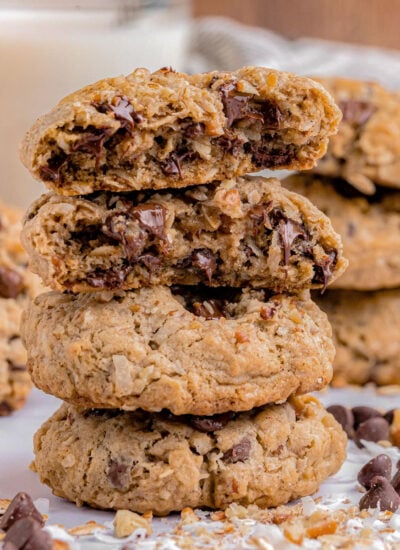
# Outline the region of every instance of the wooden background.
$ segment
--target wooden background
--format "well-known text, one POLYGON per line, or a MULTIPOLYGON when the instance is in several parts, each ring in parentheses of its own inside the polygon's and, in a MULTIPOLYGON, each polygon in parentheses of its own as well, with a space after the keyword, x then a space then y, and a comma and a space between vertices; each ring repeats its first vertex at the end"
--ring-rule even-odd
POLYGON ((193 11, 195 16, 212 15, 221 15, 233 18, 246 24, 262 26, 283 34, 288 37, 293 38, 301 36, 309 36, 347 42, 373 45, 400 49, 400 0, 193 0, 193 11))

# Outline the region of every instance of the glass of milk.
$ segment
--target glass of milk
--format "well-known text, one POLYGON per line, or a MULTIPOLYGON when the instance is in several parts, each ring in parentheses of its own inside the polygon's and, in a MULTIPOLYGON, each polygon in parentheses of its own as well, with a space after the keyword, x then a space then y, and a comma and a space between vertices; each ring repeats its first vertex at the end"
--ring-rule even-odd
POLYGON ((48 111, 64 96, 85 85, 105 77, 127 74, 137 67, 146 67, 152 70, 165 66, 170 66, 178 70, 184 70, 185 45, 189 26, 190 0, 86 0, 81 1, 39 0, 0 0, 0 72, 1 76, 0 97, 0 200, 25 207, 44 190, 40 183, 34 182, 19 160, 18 147, 22 137, 38 116, 48 111))

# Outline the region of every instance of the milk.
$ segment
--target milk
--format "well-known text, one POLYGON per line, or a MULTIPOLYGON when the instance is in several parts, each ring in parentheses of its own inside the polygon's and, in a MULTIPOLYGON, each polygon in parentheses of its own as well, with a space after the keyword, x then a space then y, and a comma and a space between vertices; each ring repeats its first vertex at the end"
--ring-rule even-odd
POLYGON ((18 147, 22 137, 38 116, 48 111, 65 95, 87 84, 108 76, 127 74, 137 67, 147 67, 152 70, 165 66, 171 66, 179 70, 184 68, 185 44, 188 30, 187 3, 181 2, 178 8, 141 10, 133 13, 116 9, 71 10, 59 9, 2 9, 0 3, 0 199, 25 207, 45 189, 41 184, 33 180, 19 161, 18 147))

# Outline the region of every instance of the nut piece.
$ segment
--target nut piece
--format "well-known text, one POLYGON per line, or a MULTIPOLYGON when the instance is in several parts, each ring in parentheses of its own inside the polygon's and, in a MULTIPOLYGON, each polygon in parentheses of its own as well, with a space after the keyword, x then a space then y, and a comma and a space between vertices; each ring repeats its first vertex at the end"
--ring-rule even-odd
POLYGON ((119 538, 123 538, 129 536, 136 530, 141 528, 146 530, 147 535, 151 535, 152 531, 149 521, 145 518, 136 513, 132 512, 128 510, 118 510, 115 516, 114 521, 114 532, 115 536, 119 538))

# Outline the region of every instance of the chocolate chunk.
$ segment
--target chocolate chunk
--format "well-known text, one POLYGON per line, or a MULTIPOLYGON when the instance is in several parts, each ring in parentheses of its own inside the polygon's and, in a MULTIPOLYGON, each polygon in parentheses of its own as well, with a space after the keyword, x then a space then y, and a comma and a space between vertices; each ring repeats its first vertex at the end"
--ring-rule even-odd
POLYGON ((206 275, 209 283, 211 284, 212 277, 217 265, 215 256, 211 250, 205 248, 203 249, 198 249, 193 251, 190 257, 192 266, 197 268, 206 275))
POLYGON ((296 156, 295 150, 290 148, 286 149, 271 149, 267 146, 254 143, 245 143, 244 148, 247 153, 252 155, 252 162, 259 168, 275 168, 287 166, 291 163, 296 156))
POLYGON ((53 546, 53 542, 49 534, 41 528, 41 525, 32 518, 26 517, 15 522, 7 533, 3 541, 3 550, 52 550, 53 546))
POLYGON ((159 204, 153 203, 148 203, 136 207, 132 209, 132 214, 139 222, 142 227, 155 236, 160 239, 165 239, 165 228, 167 211, 165 207, 159 204))
POLYGON ((261 204, 252 207, 248 212, 248 216, 253 223, 253 235, 256 236, 260 233, 260 230, 266 230, 264 229, 272 230, 272 226, 269 214, 271 210, 272 205, 272 201, 267 202, 269 203, 261 204))
POLYGON ((353 426, 354 422, 354 418, 353 413, 350 409, 344 406, 340 405, 332 405, 327 408, 328 412, 333 415, 336 420, 342 427, 345 432, 349 438, 353 438, 354 434, 353 426))
POLYGON ((161 262, 159 258, 151 254, 145 254, 140 256, 139 256, 138 260, 142 263, 143 263, 150 273, 152 273, 157 272, 161 265, 161 262))
POLYGON ((358 100, 345 100, 338 103, 339 107, 343 114, 343 121, 351 123, 357 126, 361 126, 365 124, 376 111, 376 107, 370 103, 366 101, 358 100))
POLYGON ((273 318, 277 310, 277 307, 273 306, 262 306, 260 310, 260 317, 264 320, 269 320, 273 318))
POLYGON ((382 511, 388 511, 395 512, 400 505, 400 497, 386 478, 381 476, 376 476, 370 481, 371 488, 361 499, 358 507, 362 510, 363 509, 378 508, 382 511))
POLYGON ((193 312, 196 316, 201 316, 208 320, 214 319, 218 319, 225 316, 223 300, 210 299, 202 302, 194 302, 192 306, 193 312))
POLYGON ((278 226, 278 231, 283 249, 284 253, 284 265, 288 265, 290 257, 291 249, 294 242, 297 238, 307 239, 307 234, 303 226, 299 223, 289 218, 281 219, 278 226))
POLYGON ((172 153, 164 160, 160 162, 160 167, 165 175, 179 175, 179 177, 182 177, 181 162, 185 160, 191 161, 196 157, 196 153, 194 151, 190 151, 187 147, 183 147, 177 151, 172 153))
POLYGON ((240 138, 232 136, 228 131, 225 131, 225 135, 218 138, 217 139, 218 146, 222 148, 225 152, 231 154, 236 159, 238 155, 241 150, 242 150, 243 142, 240 138))
POLYGON ((111 268, 107 270, 101 270, 99 269, 94 272, 87 275, 87 281, 89 285, 95 288, 106 288, 111 290, 113 289, 120 288, 123 284, 127 276, 132 270, 132 266, 124 266, 111 268))
POLYGON ((4 298, 16 298, 20 293, 23 289, 23 277, 18 272, 8 268, 4 266, 0 266, 0 296, 4 298))
POLYGON ((122 457, 117 459, 116 458, 110 459, 109 463, 108 472, 108 478, 112 486, 120 490, 124 490, 128 488, 130 483, 130 474, 131 466, 126 459, 122 457))
POLYGON ((352 408, 354 419, 354 428, 356 429, 362 423, 371 418, 376 417, 382 417, 382 414, 376 409, 371 407, 365 406, 357 406, 352 408))
POLYGON ((318 284, 324 284, 320 293, 324 293, 328 285, 334 269, 337 259, 337 251, 332 250, 330 251, 326 251, 326 256, 318 262, 315 262, 314 267, 314 271, 315 273, 312 282, 318 284))
POLYGON ((9 416, 13 411, 13 410, 9 403, 5 401, 1 401, 3 402, 0 402, 0 417, 7 416, 9 416))
POLYGON ((131 217, 131 213, 117 210, 107 217, 104 225, 101 230, 105 235, 114 239, 122 243, 128 261, 135 259, 141 254, 148 240, 148 233, 144 230, 140 228, 132 226, 128 228, 131 217))
POLYGON ((370 489, 371 481, 374 477, 379 476, 383 477, 390 481, 391 477, 391 473, 392 465, 391 460, 388 456, 384 454, 380 454, 372 459, 366 464, 362 468, 359 473, 357 479, 360 484, 367 489, 370 489))
POLYGON ((225 115, 227 119, 227 128, 231 127, 235 121, 240 120, 245 118, 264 122, 263 114, 250 106, 251 95, 239 95, 236 93, 237 87, 236 83, 231 82, 222 85, 219 89, 224 110, 225 115))
POLYGON ((47 164, 40 167, 39 170, 39 175, 43 181, 50 181, 58 184, 61 180, 61 170, 64 165, 68 161, 68 156, 63 152, 58 153, 60 154, 55 155, 48 160, 47 164))
MULTIPOLYGON (((397 493, 400 494, 400 469, 398 469, 393 477, 391 481, 391 484, 397 493)), ((396 466, 399 467, 399 464, 396 466)))
POLYGON ((193 139, 203 135, 204 131, 204 124, 200 123, 192 122, 184 123, 183 121, 182 126, 184 136, 188 138, 189 139, 193 139))
POLYGON ((19 492, 13 499, 6 510, 4 514, 0 519, 0 529, 7 531, 14 523, 23 518, 31 518, 40 525, 44 526, 44 521, 41 515, 34 505, 30 495, 24 492, 19 492))
POLYGON ((115 118, 121 123, 121 127, 126 129, 132 135, 135 123, 140 123, 144 121, 144 117, 140 114, 135 112, 127 97, 114 96, 111 104, 105 103, 99 103, 93 102, 92 105, 100 112, 105 114, 111 112, 113 112, 115 118))
POLYGON ((92 130, 86 133, 78 140, 74 142, 71 146, 71 152, 80 152, 88 154, 94 156, 96 159, 96 170, 99 166, 99 163, 101 159, 103 152, 103 147, 105 139, 111 135, 110 129, 105 128, 99 129, 93 128, 92 130))
POLYGON ((389 424, 384 418, 380 417, 373 417, 361 423, 356 430, 356 440, 358 441, 363 440, 376 442, 389 440, 389 424))
POLYGON ((395 411, 397 410, 395 409, 389 409, 383 416, 383 418, 391 425, 393 421, 395 411))
POLYGON ((231 412, 224 413, 211 416, 188 416, 188 420, 191 426, 199 431, 204 432, 204 433, 217 431, 221 429, 226 426, 228 422, 234 418, 235 413, 231 412))
POLYGON ((277 104, 270 100, 266 100, 261 103, 261 108, 263 119, 264 125, 264 129, 279 129, 283 116, 277 104))
POLYGON ((251 448, 251 441, 245 436, 240 442, 224 453, 223 460, 228 463, 233 463, 242 462, 246 461, 249 457, 251 448))

